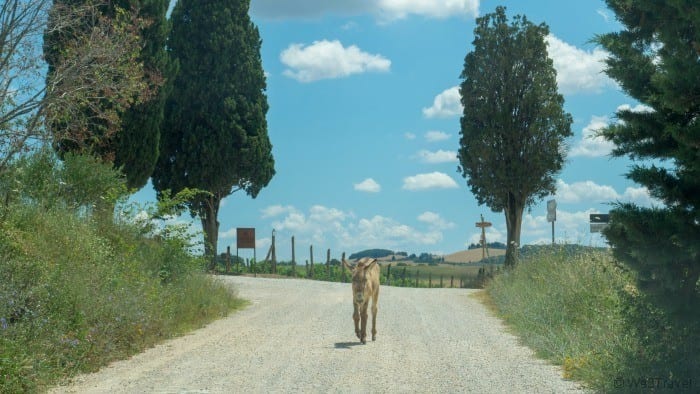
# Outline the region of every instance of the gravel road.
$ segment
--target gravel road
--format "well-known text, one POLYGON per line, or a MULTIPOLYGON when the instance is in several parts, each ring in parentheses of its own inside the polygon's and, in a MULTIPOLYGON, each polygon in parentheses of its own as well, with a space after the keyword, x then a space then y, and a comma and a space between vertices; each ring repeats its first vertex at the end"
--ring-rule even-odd
POLYGON ((501 393, 560 393, 580 390, 574 382, 563 380, 561 370, 535 358, 532 351, 522 346, 480 302, 471 296, 476 290, 454 289, 418 289, 382 287, 380 291, 376 341, 361 345, 354 334, 350 285, 302 280, 237 277, 221 278, 236 288, 240 296, 251 301, 251 306, 183 337, 168 341, 128 360, 116 362, 93 374, 79 376, 69 385, 55 388, 51 393, 231 393, 312 392, 501 393))

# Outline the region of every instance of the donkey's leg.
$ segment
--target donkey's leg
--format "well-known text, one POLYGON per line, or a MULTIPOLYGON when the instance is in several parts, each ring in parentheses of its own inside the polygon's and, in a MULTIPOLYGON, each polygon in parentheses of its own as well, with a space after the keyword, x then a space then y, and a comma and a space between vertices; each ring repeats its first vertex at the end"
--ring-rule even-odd
POLYGON ((368 299, 361 307, 361 335, 360 339, 363 344, 367 343, 366 342, 366 332, 367 320, 368 316, 367 309, 369 303, 368 299))
POLYGON ((353 313, 353 317, 356 335, 360 340, 361 338, 360 325, 360 315, 359 311, 358 304, 353 302, 354 311, 353 313))
POLYGON ((376 341, 376 319, 378 307, 377 302, 378 304, 378 288, 377 290, 373 296, 372 311, 372 341, 376 341))

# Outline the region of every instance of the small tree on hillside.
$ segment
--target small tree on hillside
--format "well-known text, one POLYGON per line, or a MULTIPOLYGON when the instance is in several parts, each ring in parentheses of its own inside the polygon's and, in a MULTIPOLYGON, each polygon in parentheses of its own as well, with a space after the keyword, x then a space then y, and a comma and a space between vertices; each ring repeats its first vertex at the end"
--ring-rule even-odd
POLYGON ((667 307, 683 314, 689 310, 697 311, 700 268, 700 11, 696 1, 661 2, 650 0, 635 1, 606 0, 623 26, 623 31, 598 36, 597 41, 610 52, 606 73, 618 82, 624 91, 651 109, 646 111, 618 110, 617 117, 621 121, 611 125, 601 134, 616 145, 612 156, 628 156, 634 160, 656 159, 655 164, 638 162, 626 176, 649 189, 651 195, 666 204, 664 208, 646 208, 619 202, 611 212, 611 224, 603 233, 612 245, 615 256, 637 270, 640 286, 667 307))
POLYGON ((178 61, 180 68, 167 103, 165 121, 160 147, 161 152, 153 177, 154 186, 160 195, 168 189, 175 193, 187 187, 207 191, 188 203, 190 212, 200 218, 205 236, 205 254, 212 259, 216 255, 219 229, 218 214, 221 200, 236 191, 243 190, 254 198, 269 182, 275 173, 270 141, 267 134, 266 114, 268 109, 265 93, 266 85, 260 53, 261 41, 258 30, 248 16, 249 0, 218 0, 203 2, 195 0, 179 0, 172 13, 172 30, 168 43, 173 58, 178 61))
POLYGON ((498 7, 495 12, 478 18, 474 34, 474 50, 466 55, 460 90, 464 112, 461 122, 459 158, 461 171, 479 203, 485 204, 495 212, 504 211, 506 220, 507 240, 506 265, 514 266, 520 241, 522 217, 525 207, 531 206, 538 200, 555 192, 555 175, 563 168, 565 139, 571 135, 572 117, 563 110, 564 99, 557 91, 556 74, 552 61, 548 56, 545 39, 550 29, 544 24, 534 25, 523 16, 516 16, 509 26, 504 7, 498 7))

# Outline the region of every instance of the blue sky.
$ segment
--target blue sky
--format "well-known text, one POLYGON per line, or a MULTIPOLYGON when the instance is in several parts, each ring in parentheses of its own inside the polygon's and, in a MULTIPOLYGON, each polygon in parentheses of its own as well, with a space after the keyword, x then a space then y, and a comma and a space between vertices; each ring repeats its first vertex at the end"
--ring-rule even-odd
MULTIPOLYGON (((610 144, 593 136, 596 130, 615 119, 613 114, 622 104, 645 111, 602 72, 605 52, 590 41, 595 35, 620 29, 604 1, 574 1, 545 0, 525 1, 431 0, 252 0, 251 15, 263 39, 262 56, 268 84, 268 131, 272 144, 277 174, 255 200, 240 192, 225 198, 220 211, 219 252, 230 246, 235 250, 235 228, 255 226, 259 259, 268 251, 272 229, 276 230, 278 259, 290 259, 292 234, 296 237, 297 261, 308 259, 308 246, 313 243, 317 261, 325 258, 325 250, 331 248, 333 257, 369 248, 384 248, 412 253, 450 254, 478 241, 480 233, 475 224, 482 215, 494 225, 487 230, 487 241, 506 241, 504 214, 477 204, 457 166, 460 109, 458 88, 465 55, 471 50, 476 16, 495 11, 497 5, 506 5, 509 18, 521 13, 536 24, 543 22, 550 26, 549 52, 558 74, 559 91, 565 96, 565 109, 574 119, 567 163, 559 176, 557 194, 544 199, 523 216, 522 244, 551 243, 551 225, 546 220, 546 200, 557 199, 556 241, 601 246, 605 244, 598 234, 589 234, 588 214, 609 211, 611 201, 630 201, 647 206, 653 204, 646 190, 624 178, 632 162, 609 157, 610 144)), ((154 193, 149 185, 134 196, 139 201, 154 200, 154 193)), ((241 256, 252 257, 252 251, 241 250, 241 256)))

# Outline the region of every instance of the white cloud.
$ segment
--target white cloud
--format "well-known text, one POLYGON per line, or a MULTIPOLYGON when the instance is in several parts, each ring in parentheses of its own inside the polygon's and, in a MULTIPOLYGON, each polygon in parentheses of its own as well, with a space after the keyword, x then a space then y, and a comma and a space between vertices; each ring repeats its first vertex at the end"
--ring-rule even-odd
POLYGON ((463 109, 461 102, 461 97, 459 91, 459 87, 455 86, 444 91, 436 96, 432 106, 427 108, 423 108, 423 115, 429 118, 444 118, 462 115, 463 109))
POLYGON ((441 189, 458 188, 458 184, 449 176, 441 172, 434 172, 432 173, 420 174, 404 178, 403 189, 412 191, 434 189, 441 189))
POLYGON ((334 208, 318 205, 314 205, 306 214, 296 208, 292 207, 287 211, 286 216, 272 222, 271 226, 277 230, 278 256, 286 246, 287 240, 294 234, 297 247, 310 244, 322 248, 327 244, 332 243, 348 250, 364 249, 376 247, 402 249, 412 249, 419 245, 434 245, 443 240, 443 231, 456 225, 445 220, 436 213, 426 212, 418 216, 419 222, 425 225, 424 229, 414 227, 398 222, 393 219, 379 215, 375 215, 369 218, 356 219, 353 214, 334 208))
POLYGON ((431 228, 438 229, 448 229, 456 227, 455 223, 450 222, 441 217, 439 214, 429 211, 427 211, 418 216, 418 220, 427 224, 431 226, 431 228))
POLYGON ((599 185, 590 180, 582 182, 576 182, 572 184, 566 184, 563 180, 559 179, 557 183, 556 201, 563 203, 572 203, 589 202, 593 203, 608 202, 617 199, 619 196, 613 187, 605 185, 599 185))
POLYGON ((314 42, 307 46, 303 44, 292 44, 280 54, 280 60, 289 68, 284 71, 284 75, 302 82, 311 82, 323 79, 343 78, 355 74, 369 72, 388 72, 392 62, 381 55, 375 55, 364 52, 354 45, 345 48, 339 40, 330 41, 323 40, 314 42))
POLYGON ((266 250, 270 247, 271 243, 271 239, 270 237, 266 237, 264 238, 256 238, 255 243, 256 248, 266 250))
POLYGON ((337 221, 342 221, 351 215, 348 214, 340 210, 333 208, 328 208, 324 206, 319 205, 315 205, 310 208, 309 220, 320 223, 331 223, 337 221))
POLYGON ((401 19, 406 17, 411 14, 442 19, 457 15, 466 16, 468 15, 477 16, 479 12, 479 0, 378 0, 378 10, 381 15, 388 19, 401 19))
POLYGON ((656 111, 653 108, 643 104, 637 104, 636 106, 632 107, 631 105, 627 104, 623 104, 617 107, 617 111, 629 111, 635 113, 651 113, 656 111))
POLYGON ((372 193, 376 193, 380 191, 381 187, 376 181, 371 178, 368 178, 357 184, 354 184, 354 189, 358 191, 360 191, 372 193))
POLYGON ((440 150, 433 152, 425 150, 418 151, 418 156, 423 162, 433 164, 446 163, 457 162, 457 151, 450 151, 440 150))
POLYGON ((603 137, 596 134, 610 123, 607 116, 592 116, 590 123, 584 128, 582 138, 572 149, 569 156, 575 157, 579 156, 592 157, 599 157, 609 155, 615 146, 613 142, 607 140, 603 137))
POLYGON ((380 245, 383 243, 389 244, 392 249, 398 246, 409 247, 415 247, 415 245, 434 245, 443 240, 443 234, 441 231, 434 229, 423 232, 407 225, 396 222, 392 219, 379 216, 375 216, 370 219, 361 219, 358 224, 357 229, 359 233, 358 237, 364 240, 364 245, 380 245))
POLYGON ((662 201, 652 197, 649 193, 648 189, 644 187, 628 187, 623 194, 619 200, 633 202, 638 205, 647 207, 654 206, 661 206, 663 205, 662 201))
POLYGON ((450 135, 442 131, 427 131, 424 136, 427 142, 437 142, 446 140, 450 138, 450 135))
POLYGON ((610 16, 605 10, 601 9, 597 9, 596 12, 599 15, 603 18, 606 23, 609 22, 610 22, 610 16))
POLYGON ((268 218, 282 215, 295 210, 292 206, 273 205, 267 207, 262 210, 262 218, 268 218))
POLYGON ((554 66, 557 72, 557 81, 559 89, 562 94, 566 94, 586 92, 599 93, 603 91, 606 87, 615 86, 614 82, 604 73, 604 60, 608 57, 608 53, 600 48, 596 48, 591 51, 582 50, 563 41, 552 35, 550 35, 545 38, 549 46, 548 51, 550 58, 552 58, 554 66))
POLYGON ((235 239, 237 235, 237 230, 236 228, 232 228, 228 230, 223 232, 219 232, 219 239, 235 239))
POLYGON ((446 18, 454 16, 477 16, 479 11, 479 0, 336 0, 332 1, 324 0, 299 0, 291 1, 269 0, 256 0, 251 3, 251 11, 253 15, 270 18, 316 18, 326 15, 350 15, 371 14, 383 21, 388 21, 405 18, 410 15, 416 15, 431 18, 446 18))
MULTIPOLYGON (((604 185, 600 185, 590 180, 586 181, 569 184, 560 179, 557 182, 557 187, 556 198, 558 202, 565 203, 601 203, 618 201, 634 203, 641 206, 650 206, 654 205, 659 206, 663 204, 658 200, 650 196, 648 189, 644 187, 629 187, 621 194, 616 191, 612 186, 604 185)), ((557 213, 557 221, 559 217, 557 213)))
POLYGON ((416 139, 416 134, 408 132, 406 132, 405 134, 404 132, 404 137, 409 140, 413 140, 416 139))

